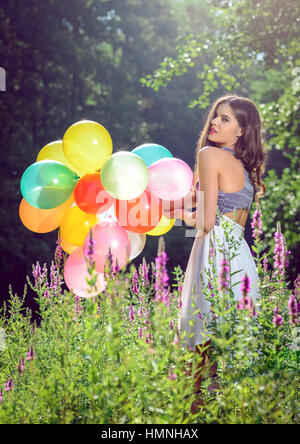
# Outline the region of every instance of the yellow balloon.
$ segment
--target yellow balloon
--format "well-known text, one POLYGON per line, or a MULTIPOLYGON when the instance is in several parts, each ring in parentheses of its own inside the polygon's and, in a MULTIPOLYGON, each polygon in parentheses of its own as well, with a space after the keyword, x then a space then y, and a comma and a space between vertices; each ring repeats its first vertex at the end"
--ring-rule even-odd
POLYGON ((68 243, 72 245, 78 246, 82 246, 89 231, 96 223, 96 215, 88 214, 84 212, 76 205, 67 210, 65 214, 60 226, 61 233, 61 237, 68 243))
POLYGON ((106 129, 103 126, 96 122, 87 120, 82 120, 71 125, 67 130, 63 138, 63 149, 66 159, 77 168, 84 171, 86 173, 101 169, 106 160, 112 155, 112 140, 110 135, 106 129))
POLYGON ((68 254, 70 255, 74 250, 78 248, 78 246, 72 245, 65 240, 61 235, 61 229, 59 229, 58 238, 59 239, 60 239, 62 249, 68 254))
POLYGON ((174 225, 175 221, 175 219, 168 219, 163 214, 159 222, 155 228, 154 228, 145 234, 153 236, 159 236, 164 234, 171 230, 171 229, 174 225))
POLYGON ((79 177, 83 176, 86 172, 81 171, 72 165, 66 158, 64 154, 63 148, 63 144, 62 140, 57 140, 46 145, 41 149, 38 155, 36 160, 37 162, 43 160, 54 160, 62 163, 72 170, 76 172, 76 173, 79 177))

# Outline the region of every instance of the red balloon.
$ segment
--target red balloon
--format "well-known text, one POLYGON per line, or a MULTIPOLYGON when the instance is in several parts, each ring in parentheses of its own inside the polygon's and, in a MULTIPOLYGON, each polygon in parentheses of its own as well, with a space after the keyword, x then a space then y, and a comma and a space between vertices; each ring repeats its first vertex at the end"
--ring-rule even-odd
POLYGON ((145 233, 156 227, 160 220, 162 215, 162 205, 160 199, 155 196, 154 194, 149 191, 145 190, 141 195, 134 199, 130 200, 115 200, 115 213, 120 225, 129 231, 139 233, 145 233))
POLYGON ((89 214, 95 214, 98 212, 103 212, 107 210, 113 203, 113 198, 107 193, 102 185, 100 177, 100 173, 93 173, 91 174, 87 174, 80 178, 75 187, 74 192, 74 198, 76 203, 81 210, 89 214))

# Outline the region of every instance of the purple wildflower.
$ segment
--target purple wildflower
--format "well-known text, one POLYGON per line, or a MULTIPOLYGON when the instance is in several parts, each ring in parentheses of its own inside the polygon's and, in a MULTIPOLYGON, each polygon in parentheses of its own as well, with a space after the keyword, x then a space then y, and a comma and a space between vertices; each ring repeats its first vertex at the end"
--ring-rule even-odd
POLYGON ((297 324, 299 323, 298 316, 298 305, 297 300, 293 293, 290 296, 288 303, 289 312, 290 318, 290 324, 297 324))
POLYGON ((149 276, 148 271, 149 273, 148 266, 149 265, 147 265, 145 260, 143 260, 142 269, 142 275, 144 283, 144 284, 148 284, 149 282, 149 276))
MULTIPOLYGON (((80 302, 81 300, 79 296, 75 295, 74 306, 75 313, 80 316, 82 314, 83 310, 83 308, 80 302)), ((76 318, 73 318, 73 320, 76 320, 76 318)))
POLYGON ((251 282, 249 277, 246 272, 245 274, 242 278, 241 283, 241 290, 244 296, 247 296, 250 291, 250 284, 251 282))
POLYGON ((153 335, 150 333, 148 333, 146 337, 146 343, 149 344, 153 343, 153 335))
POLYGON ((249 316, 252 317, 257 315, 257 313, 255 309, 255 305, 253 303, 251 299, 250 300, 250 305, 249 312, 250 310, 249 316))
POLYGON ((275 270, 274 275, 279 275, 283 276, 284 274, 284 270, 286 262, 285 246, 284 242, 284 238, 281 232, 279 226, 278 228, 274 235, 275 242, 274 251, 274 268, 275 270))
POLYGON ((63 255, 63 250, 61 244, 61 238, 59 237, 56 243, 57 244, 54 257, 55 258, 55 262, 57 265, 57 267, 60 267, 62 261, 63 255))
POLYGON ((114 273, 115 275, 119 273, 120 272, 120 268, 118 264, 118 260, 116 257, 116 264, 114 269, 114 273))
POLYGON ((268 269, 268 263, 266 254, 265 253, 263 260, 263 267, 264 273, 267 273, 268 269))
POLYGON ((37 262, 36 266, 32 265, 32 273, 35 280, 35 287, 40 288, 40 287, 42 283, 43 277, 42 278, 41 268, 39 262, 37 262))
POLYGON ((248 300, 244 301, 246 300, 243 298, 239 301, 238 305, 238 309, 240 310, 244 310, 245 307, 246 309, 246 305, 248 302, 248 300))
POLYGON ((89 266, 92 267, 94 266, 94 250, 95 242, 93 239, 92 233, 92 229, 90 229, 89 236, 88 246, 87 253, 87 257, 89 266))
POLYGON ((43 268, 43 272, 41 276, 43 282, 44 280, 48 287, 48 280, 47 275, 48 277, 48 270, 47 265, 48 264, 44 263, 43 268))
POLYGON ((212 264, 214 261, 214 249, 211 247, 209 250, 209 257, 208 259, 210 264, 212 264))
POLYGON ((248 310, 250 311, 249 316, 252 317, 256 315, 257 314, 255 311, 255 307, 250 296, 249 295, 251 285, 251 281, 246 272, 245 275, 242 277, 240 289, 243 294, 243 296, 239 302, 238 305, 238 309, 243 310, 243 309, 248 310))
POLYGON ((12 391, 14 388, 14 383, 12 379, 9 379, 6 383, 5 385, 5 389, 3 390, 8 391, 12 391))
POLYGON ((210 292, 210 296, 213 297, 216 295, 211 291, 213 290, 213 286, 211 281, 213 280, 209 279, 208 282, 208 287, 210 292))
POLYGON ((143 336, 143 330, 144 328, 140 326, 138 329, 138 334, 139 338, 142 338, 143 336))
POLYGON ((113 255, 110 248, 109 247, 108 259, 108 263, 110 268, 109 269, 112 273, 113 267, 113 255))
POLYGON ((145 312, 145 321, 144 321, 146 325, 150 325, 149 316, 150 315, 148 307, 146 307, 145 312))
POLYGON ((144 312, 143 314, 143 308, 141 305, 138 312, 138 316, 141 317, 143 317, 144 312))
POLYGON ((24 358, 20 358, 17 368, 18 372, 20 376, 25 372, 25 365, 24 358))
POLYGON ((168 375, 169 376, 167 376, 170 381, 176 380, 177 376, 174 371, 173 367, 171 365, 169 368, 168 375))
POLYGON ((138 274, 136 269, 132 277, 132 289, 133 293, 137 294, 139 293, 138 288, 138 274))
POLYGON ((50 269, 50 289, 54 291, 55 293, 58 289, 58 283, 59 285, 58 278, 58 272, 57 268, 53 262, 52 263, 50 269))
POLYGON ((130 308, 129 314, 129 318, 130 322, 133 322, 135 318, 135 311, 133 307, 133 305, 131 305, 130 308))
POLYGON ((261 214, 259 210, 259 207, 257 207, 257 208, 254 212, 251 223, 252 233, 252 237, 256 239, 257 240, 259 240, 259 234, 262 234, 262 227, 261 214))
POLYGON ((163 300, 163 301, 168 308, 170 304, 170 299, 172 294, 171 293, 169 290, 169 288, 165 293, 163 300))
POLYGON ((294 294, 297 302, 297 306, 298 314, 300 311, 300 290, 299 292, 300 284, 300 275, 299 273, 295 281, 294 282, 294 294))
POLYGON ((32 346, 31 347, 29 351, 28 351, 26 356, 26 360, 29 361, 33 360, 35 357, 35 353, 32 346))
POLYGON ((229 287, 229 264, 227 260, 224 256, 220 263, 219 280, 219 289, 222 291, 227 290, 229 287))
POLYGON ((169 328, 172 329, 174 329, 174 320, 171 320, 169 324, 169 328))
POLYGON ((283 319, 281 315, 279 313, 279 309, 277 305, 276 308, 275 307, 274 312, 273 323, 276 327, 277 328, 283 323, 283 319))
POLYGON ((139 267, 139 275, 140 275, 143 286, 145 286, 149 284, 149 271, 148 267, 149 267, 146 262, 145 258, 143 258, 142 263, 139 267))
POLYGON ((164 249, 163 241, 160 240, 164 238, 160 238, 159 252, 155 260, 155 286, 154 284, 155 290, 155 300, 160 301, 165 303, 169 301, 168 297, 169 295, 167 290, 168 284, 169 279, 167 270, 166 265, 168 258, 166 253, 164 249))
POLYGON ((106 281, 107 281, 114 277, 114 262, 113 255, 111 251, 111 249, 109 246, 108 253, 106 256, 106 260, 104 268, 104 272, 106 281))
POLYGON ((0 405, 3 404, 4 400, 3 396, 3 392, 1 388, 0 391, 0 405))

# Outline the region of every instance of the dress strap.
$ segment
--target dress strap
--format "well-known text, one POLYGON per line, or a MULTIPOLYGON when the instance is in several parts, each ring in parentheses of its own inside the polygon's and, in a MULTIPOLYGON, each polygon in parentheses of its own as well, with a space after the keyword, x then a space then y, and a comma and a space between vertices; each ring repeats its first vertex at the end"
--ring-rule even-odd
POLYGON ((223 150, 227 150, 233 153, 236 158, 237 154, 236 153, 232 148, 228 147, 224 147, 220 149, 223 150))

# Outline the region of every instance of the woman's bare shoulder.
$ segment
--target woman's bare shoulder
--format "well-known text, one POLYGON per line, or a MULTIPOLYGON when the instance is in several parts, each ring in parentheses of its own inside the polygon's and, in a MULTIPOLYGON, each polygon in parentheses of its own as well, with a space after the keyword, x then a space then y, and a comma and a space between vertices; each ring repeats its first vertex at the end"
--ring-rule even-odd
POLYGON ((222 150, 219 148, 215 146, 208 146, 210 145, 206 146, 202 148, 197 152, 199 153, 205 151, 210 151, 214 152, 219 151, 221 152, 222 150))
POLYGON ((215 159, 215 155, 220 153, 223 152, 220 148, 213 146, 206 146, 204 147, 198 151, 197 156, 198 160, 201 156, 202 158, 204 153, 205 153, 205 157, 210 155, 214 157, 215 159))

